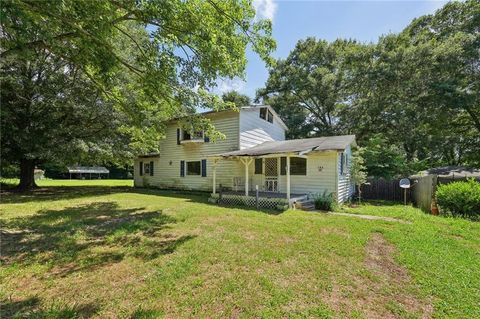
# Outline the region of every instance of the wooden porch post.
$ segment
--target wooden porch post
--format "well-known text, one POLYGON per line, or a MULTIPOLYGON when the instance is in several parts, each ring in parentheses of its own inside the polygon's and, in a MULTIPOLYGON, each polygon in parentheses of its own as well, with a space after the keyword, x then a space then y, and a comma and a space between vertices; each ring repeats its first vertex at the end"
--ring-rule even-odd
POLYGON ((213 194, 216 194, 216 169, 217 159, 214 159, 213 164, 213 173, 212 177, 213 181, 213 194))
POLYGON ((249 180, 248 167, 252 160, 251 158, 245 158, 247 159, 241 158, 242 163, 245 165, 245 196, 248 196, 249 194, 249 180))
POLYGON ((289 207, 290 207, 290 198, 291 200, 290 191, 290 155, 287 155, 286 160, 286 173, 287 191, 287 199, 289 207))

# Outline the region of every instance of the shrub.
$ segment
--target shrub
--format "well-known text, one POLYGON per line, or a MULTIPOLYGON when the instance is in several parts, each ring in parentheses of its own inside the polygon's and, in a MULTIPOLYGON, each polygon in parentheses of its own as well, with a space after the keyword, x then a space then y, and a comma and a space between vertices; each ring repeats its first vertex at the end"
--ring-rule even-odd
POLYGON ((472 218, 480 218, 480 184, 473 179, 469 179, 468 181, 460 181, 447 184, 439 185, 436 192, 436 200, 442 214, 472 218))
POLYGON ((315 208, 321 210, 329 211, 333 211, 335 207, 335 199, 333 193, 327 193, 325 190, 323 194, 318 194, 314 196, 315 208))

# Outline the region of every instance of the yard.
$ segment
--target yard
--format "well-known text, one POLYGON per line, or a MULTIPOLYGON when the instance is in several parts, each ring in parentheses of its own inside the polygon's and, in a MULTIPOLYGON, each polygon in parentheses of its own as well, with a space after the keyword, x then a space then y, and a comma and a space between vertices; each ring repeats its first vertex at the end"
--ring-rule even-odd
POLYGON ((208 204, 204 195, 188 195, 164 191, 134 189, 121 182, 99 181, 40 181, 41 188, 30 194, 1 194, 1 283, 2 317, 61 318, 93 317, 100 318, 181 318, 185 317, 270 318, 288 317, 341 318, 480 318, 480 223, 459 219, 449 219, 426 215, 414 208, 386 203, 365 204, 357 208, 344 208, 343 212, 391 217, 399 220, 393 221, 359 219, 354 217, 291 210, 283 213, 263 212, 248 209, 220 207, 208 204))

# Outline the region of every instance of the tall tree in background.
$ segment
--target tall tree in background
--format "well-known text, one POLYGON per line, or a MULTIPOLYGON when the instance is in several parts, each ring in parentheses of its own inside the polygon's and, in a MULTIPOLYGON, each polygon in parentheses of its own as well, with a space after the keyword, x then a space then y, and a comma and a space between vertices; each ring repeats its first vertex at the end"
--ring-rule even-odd
POLYGON ((356 134, 359 145, 372 148, 365 161, 370 173, 386 177, 428 167, 447 165, 480 165, 480 133, 478 124, 480 116, 480 1, 470 0, 463 2, 450 2, 434 14, 415 19, 403 32, 380 37, 377 44, 365 45, 349 41, 338 40, 332 43, 310 39, 300 41, 286 60, 280 60, 270 71, 270 75, 264 89, 258 91, 258 97, 268 99, 289 126, 294 128, 291 137, 305 137, 313 135, 356 134), (375 157, 377 147, 380 143, 391 156, 387 158, 375 157), (373 170, 374 165, 380 165, 380 170, 373 170), (404 161, 404 165, 399 165, 400 158, 404 161))
MULTIPOLYGON (((141 2, 132 0, 122 1, 111 0, 103 1, 77 0, 47 1, 8 0, 2 2, 1 26, 2 128, 2 157, 21 165, 21 188, 34 187, 33 170, 37 163, 55 157, 61 158, 72 152, 52 150, 52 143, 58 138, 57 149, 71 145, 80 145, 87 150, 95 147, 101 153, 113 145, 111 140, 98 138, 104 129, 108 129, 108 137, 121 140, 134 149, 145 149, 157 146, 152 142, 162 133, 163 123, 173 117, 194 113, 197 105, 216 109, 226 106, 219 98, 207 93, 217 78, 241 76, 246 66, 246 48, 248 44, 267 62, 275 44, 271 37, 271 21, 255 19, 255 11, 248 1, 194 1, 158 0, 141 2), (109 123, 104 122, 107 113, 111 114, 109 123)), ((200 125, 214 138, 214 129, 208 120, 195 118, 200 125)))
POLYGON ((240 93, 234 90, 232 90, 222 94, 222 100, 225 102, 230 102, 234 103, 236 107, 247 106, 251 104, 251 100, 249 96, 240 93))
POLYGON ((299 41, 286 60, 280 59, 270 71, 269 77, 264 88, 257 92, 257 97, 263 99, 277 110, 292 130, 287 133, 291 137, 295 137, 339 134, 344 131, 340 117, 341 111, 350 103, 347 88, 348 81, 344 61, 348 52, 355 49, 358 45, 354 41, 338 40, 332 43, 322 40, 317 40, 313 38, 299 41))

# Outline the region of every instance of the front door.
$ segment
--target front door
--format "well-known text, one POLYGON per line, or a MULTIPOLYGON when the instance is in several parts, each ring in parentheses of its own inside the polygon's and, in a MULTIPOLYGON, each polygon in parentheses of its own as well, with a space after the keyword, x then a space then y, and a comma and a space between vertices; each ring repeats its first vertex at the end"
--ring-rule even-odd
POLYGON ((278 192, 278 159, 276 158, 266 158, 264 162, 265 164, 265 191, 272 192, 278 192))

